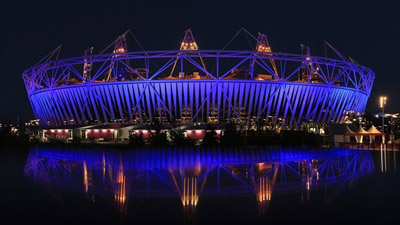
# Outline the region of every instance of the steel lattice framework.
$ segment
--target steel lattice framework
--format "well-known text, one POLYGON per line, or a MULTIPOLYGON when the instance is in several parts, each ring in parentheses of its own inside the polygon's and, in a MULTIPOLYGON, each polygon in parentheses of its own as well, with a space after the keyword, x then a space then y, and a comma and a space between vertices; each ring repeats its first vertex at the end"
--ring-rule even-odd
POLYGON ((372 70, 360 65, 353 60, 340 60, 309 55, 309 49, 306 55, 279 53, 269 51, 260 51, 260 46, 254 51, 210 50, 199 50, 195 48, 188 48, 182 43, 181 50, 127 52, 120 36, 117 40, 112 54, 91 55, 92 49, 86 50, 84 57, 57 60, 51 59, 59 49, 55 50, 44 63, 35 66, 24 71, 23 77, 31 104, 35 115, 41 122, 55 125, 117 122, 126 123, 138 123, 151 122, 156 118, 166 121, 191 122, 207 122, 211 120, 245 122, 253 121, 263 118, 269 121, 298 128, 300 122, 307 121, 340 123, 347 111, 363 112, 371 90, 375 76, 372 70))

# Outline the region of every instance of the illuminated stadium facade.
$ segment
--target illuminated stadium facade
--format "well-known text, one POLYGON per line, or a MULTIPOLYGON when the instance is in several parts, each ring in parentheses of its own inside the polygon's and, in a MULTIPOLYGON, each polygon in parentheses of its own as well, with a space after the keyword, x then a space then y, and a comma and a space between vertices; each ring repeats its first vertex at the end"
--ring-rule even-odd
POLYGON ((108 47, 97 55, 92 54, 93 48, 86 50, 83 57, 64 59, 58 59, 60 46, 53 51, 37 65, 24 71, 23 77, 34 114, 41 123, 55 126, 109 123, 122 123, 126 124, 149 123, 157 120, 167 123, 185 124, 194 122, 211 123, 223 123, 229 121, 246 124, 262 120, 295 128, 303 122, 310 121, 319 123, 328 122, 340 123, 348 112, 363 112, 370 94, 375 75, 371 70, 342 55, 328 43, 326 43, 341 59, 335 59, 311 56, 309 47, 301 45, 302 54, 273 53, 265 35, 261 34, 255 37, 242 28, 231 41, 241 32, 254 40, 255 47, 250 51, 226 50, 227 45, 221 50, 200 50, 190 30, 186 31, 179 50, 163 51, 128 51, 126 41, 129 31, 121 35, 108 47))

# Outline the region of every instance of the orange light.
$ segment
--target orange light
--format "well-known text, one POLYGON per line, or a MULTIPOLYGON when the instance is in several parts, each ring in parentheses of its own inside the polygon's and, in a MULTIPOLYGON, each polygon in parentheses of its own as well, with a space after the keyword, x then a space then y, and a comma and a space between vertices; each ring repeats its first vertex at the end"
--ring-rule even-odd
POLYGON ((85 192, 88 192, 88 185, 89 187, 88 180, 88 175, 86 162, 84 162, 83 167, 83 179, 85 192))
POLYGON ((380 108, 381 108, 385 107, 383 106, 386 105, 387 97, 385 96, 380 96, 380 102, 379 100, 380 104, 380 108))
POLYGON ((197 179, 196 177, 193 177, 189 178, 184 178, 183 187, 183 192, 181 198, 182 203, 184 207, 196 206, 198 202, 198 198, 199 198, 197 191, 197 179))

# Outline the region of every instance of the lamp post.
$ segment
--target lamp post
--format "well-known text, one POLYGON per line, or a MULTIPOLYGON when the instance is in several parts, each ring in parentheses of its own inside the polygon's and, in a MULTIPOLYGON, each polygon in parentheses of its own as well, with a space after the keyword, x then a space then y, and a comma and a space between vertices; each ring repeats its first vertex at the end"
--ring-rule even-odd
POLYGON ((384 123, 384 107, 386 104, 387 97, 385 96, 380 96, 380 102, 379 100, 380 106, 381 109, 382 107, 382 132, 385 136, 384 123))

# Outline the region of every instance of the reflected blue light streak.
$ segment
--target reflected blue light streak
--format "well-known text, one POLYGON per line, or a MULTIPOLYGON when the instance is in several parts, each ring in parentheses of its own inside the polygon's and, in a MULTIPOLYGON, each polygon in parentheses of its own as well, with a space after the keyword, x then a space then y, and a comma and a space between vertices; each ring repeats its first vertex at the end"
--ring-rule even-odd
POLYGON ((308 200, 312 190, 317 190, 320 184, 330 185, 342 187, 351 182, 372 172, 375 168, 370 151, 358 151, 343 149, 321 149, 281 148, 273 149, 253 148, 203 149, 185 148, 141 149, 133 151, 120 151, 98 150, 39 147, 31 150, 26 161, 25 175, 47 186, 87 193, 93 195, 113 196, 115 202, 121 211, 125 211, 129 197, 139 197, 144 194, 155 197, 173 197, 180 198, 184 209, 193 214, 197 205, 203 196, 216 196, 221 193, 228 195, 254 195, 257 200, 260 212, 265 212, 274 194, 290 191, 297 191, 302 193, 302 199, 308 200))

